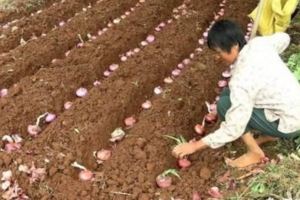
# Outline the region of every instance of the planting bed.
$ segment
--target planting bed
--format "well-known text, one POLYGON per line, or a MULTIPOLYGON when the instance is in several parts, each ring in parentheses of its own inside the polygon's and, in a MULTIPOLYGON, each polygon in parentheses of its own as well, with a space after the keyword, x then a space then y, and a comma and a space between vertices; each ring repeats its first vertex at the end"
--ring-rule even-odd
MULTIPOLYGON (((172 142, 162 136, 181 134, 190 139, 195 136, 193 126, 201 121, 203 116, 207 111, 204 101, 214 101, 216 85, 226 67, 216 59, 213 53, 202 45, 200 51, 198 41, 220 8, 222 0, 213 2, 206 0, 201 1, 161 0, 104 0, 94 4, 61 27, 56 28, 43 37, 38 37, 0 57, 0 89, 9 87, 7 96, 0 98, 0 135, 20 134, 24 140, 20 149, 11 153, 4 152, 0 153, 2 171, 9 169, 13 171, 13 179, 17 181, 26 194, 33 199, 163 199, 191 199, 193 192, 198 191, 205 200, 208 196, 207 191, 214 183, 223 159, 223 150, 214 151, 210 150, 191 156, 192 166, 188 169, 179 172, 182 179, 173 178, 173 186, 167 189, 158 189, 155 182, 156 176, 168 168, 177 168, 176 161, 171 155, 172 142), (21 164, 31 165, 32 161, 38 167, 45 167, 47 175, 44 180, 30 184, 28 176, 16 169, 21 164), (27 126, 35 123, 37 117, 46 112, 56 113, 57 118, 50 124, 43 123, 41 127, 42 131, 34 138, 27 133, 27 126), (70 166, 75 160, 95 173, 95 180, 84 182, 78 179, 79 170, 70 166), (171 76, 172 70, 180 63, 189 56, 193 59, 181 71, 180 75, 169 84, 163 82, 166 77, 171 76), (103 148, 112 150, 112 157, 99 166, 92 153, 103 148), (126 133, 125 139, 115 144, 109 142, 110 135, 117 127, 122 127, 126 133), (124 119, 133 115, 138 121, 133 127, 125 128, 124 119), (87 95, 81 98, 76 96, 76 90, 81 87, 87 88, 87 95), (140 106, 147 100, 151 100, 152 108, 145 110, 140 106), (163 87, 163 93, 157 95, 152 92, 157 85, 163 87), (71 109, 64 109, 64 103, 72 101, 71 109), (107 69, 113 64, 119 69, 111 70, 109 76, 107 69), (96 80, 101 82, 94 86, 96 80)), ((236 0, 227 0, 225 8, 225 16, 237 20, 245 29, 249 20, 245 14, 250 12, 256 5, 256 0, 244 2, 236 0)), ((75 12, 89 2, 73 1, 74 7, 71 12, 75 12)), ((49 23, 65 20, 64 14, 49 23)), ((26 23, 33 24, 35 18, 28 18, 26 23)), ((38 32, 47 32, 48 24, 45 29, 39 27, 38 32)))

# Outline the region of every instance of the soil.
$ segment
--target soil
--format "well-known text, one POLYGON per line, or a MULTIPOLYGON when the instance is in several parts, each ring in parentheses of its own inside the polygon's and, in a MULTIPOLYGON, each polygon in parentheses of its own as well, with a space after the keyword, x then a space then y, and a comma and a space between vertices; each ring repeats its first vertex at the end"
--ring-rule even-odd
MULTIPOLYGON (((19 133, 25 140, 20 151, 9 154, 4 152, 0 153, 2 170, 13 169, 14 178, 32 199, 135 199, 143 200, 152 199, 190 199, 194 191, 199 192, 204 199, 208 198, 207 189, 215 184, 223 163, 224 149, 209 150, 189 156, 193 166, 186 170, 179 170, 181 179, 173 178, 173 185, 167 189, 159 189, 155 183, 156 176, 168 168, 178 168, 175 160, 171 154, 172 142, 162 135, 182 135, 187 139, 197 138, 193 130, 194 125, 201 122, 207 111, 204 101, 214 102, 216 94, 215 89, 221 73, 227 67, 217 59, 212 51, 204 47, 202 53, 193 51, 198 47, 198 39, 209 25, 219 7, 221 1, 195 0, 186 3, 188 12, 180 14, 178 20, 172 17, 172 11, 181 4, 182 0, 148 0, 135 8, 131 15, 94 40, 88 41, 87 34, 96 35, 97 31, 135 5, 137 0, 114 0, 97 3, 85 12, 73 17, 71 21, 64 26, 51 31, 44 37, 40 37, 14 49, 0 58, 0 87, 9 87, 8 96, 0 99, 0 135, 19 133), (19 164, 30 164, 35 161, 37 167, 45 167, 48 172, 45 180, 29 185, 28 177, 16 170, 19 164), (26 131, 28 124, 34 124, 37 117, 46 112, 52 112, 58 116, 56 120, 49 124, 42 123, 42 132, 35 138, 29 136, 26 131), (180 62, 193 52, 195 57, 190 65, 186 66, 172 84, 165 84, 164 80, 180 62), (83 182, 78 179, 79 170, 70 166, 74 160, 96 173, 96 180, 92 182, 83 182), (92 153, 103 148, 112 149, 112 158, 101 165, 97 164, 92 153), (122 127, 126 133, 125 139, 115 145, 109 142, 110 134, 118 127, 122 127), (119 57, 137 46, 142 50, 123 63, 119 57), (106 78, 102 74, 112 62, 118 64, 119 68, 110 76, 106 78), (138 122, 131 128, 126 128, 123 122, 125 118, 134 115, 138 122), (139 44, 150 34, 155 35, 155 41, 144 48, 139 44), (78 87, 88 88, 88 95, 82 98, 76 97, 75 92, 78 87), (148 99, 153 103, 151 109, 143 110, 140 105, 148 99), (172 23, 168 24, 159 32, 154 30, 157 25, 172 19, 172 23), (83 48, 76 48, 79 33, 85 41, 83 48), (153 90, 156 86, 162 86, 164 92, 159 95, 154 95, 153 90), (73 101, 70 111, 62 107, 66 101, 73 101), (102 83, 96 87, 92 86, 96 79, 102 83), (51 64, 53 58, 60 59, 51 64), (64 54, 71 49, 67 58, 64 54)), ((256 0, 244 2, 236 0, 226 2, 225 17, 237 20, 244 29, 249 21, 246 15, 256 6, 256 0)), ((87 5, 83 1, 72 1, 83 6, 87 5)))

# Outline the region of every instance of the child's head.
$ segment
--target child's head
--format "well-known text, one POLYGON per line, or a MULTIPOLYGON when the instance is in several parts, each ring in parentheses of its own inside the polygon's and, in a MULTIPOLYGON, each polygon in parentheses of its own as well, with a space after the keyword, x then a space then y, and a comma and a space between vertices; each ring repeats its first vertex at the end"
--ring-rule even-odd
POLYGON ((209 47, 210 48, 218 52, 223 59, 230 64, 232 64, 236 59, 240 50, 241 50, 246 43, 243 32, 239 25, 229 20, 220 20, 215 23, 212 27, 208 34, 208 39, 207 43, 209 47))

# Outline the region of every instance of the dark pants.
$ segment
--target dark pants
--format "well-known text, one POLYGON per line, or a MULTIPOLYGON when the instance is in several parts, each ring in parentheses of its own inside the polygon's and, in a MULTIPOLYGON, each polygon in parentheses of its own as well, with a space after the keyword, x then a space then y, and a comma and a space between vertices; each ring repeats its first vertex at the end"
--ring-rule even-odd
MULTIPOLYGON (((245 133, 251 130, 256 130, 260 132, 261 132, 261 134, 270 136, 274 137, 287 138, 295 138, 299 136, 300 136, 300 129, 299 131, 287 134, 278 131, 278 120, 274 122, 269 122, 266 118, 263 109, 260 109, 254 108, 252 113, 251 118, 248 123, 246 128, 245 133)), ((217 111, 220 118, 224 121, 226 112, 231 107, 230 96, 229 98, 230 90, 226 87, 222 92, 220 96, 220 99, 217 104, 217 111)))

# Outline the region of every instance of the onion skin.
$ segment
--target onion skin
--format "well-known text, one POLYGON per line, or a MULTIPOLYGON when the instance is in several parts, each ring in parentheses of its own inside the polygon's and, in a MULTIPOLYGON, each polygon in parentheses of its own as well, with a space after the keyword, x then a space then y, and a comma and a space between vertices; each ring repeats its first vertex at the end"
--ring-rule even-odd
POLYGON ((179 159, 178 162, 178 164, 181 169, 185 169, 191 166, 191 163, 188 159, 184 158, 183 159, 179 159))
POLYGON ((158 187, 163 188, 167 188, 171 186, 172 184, 172 178, 168 176, 158 175, 156 178, 156 182, 158 186, 158 187))

